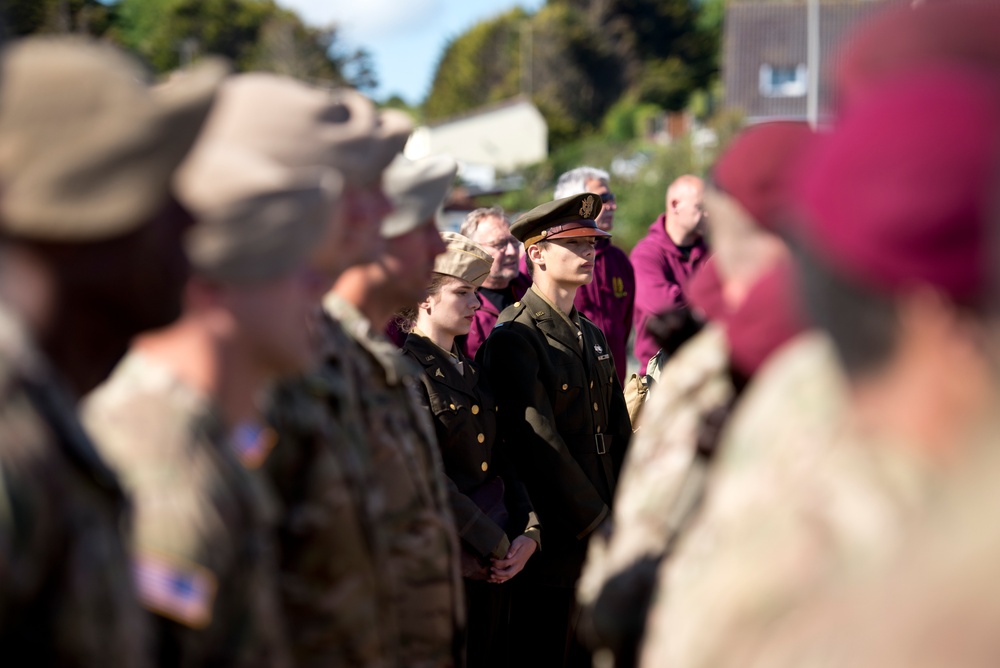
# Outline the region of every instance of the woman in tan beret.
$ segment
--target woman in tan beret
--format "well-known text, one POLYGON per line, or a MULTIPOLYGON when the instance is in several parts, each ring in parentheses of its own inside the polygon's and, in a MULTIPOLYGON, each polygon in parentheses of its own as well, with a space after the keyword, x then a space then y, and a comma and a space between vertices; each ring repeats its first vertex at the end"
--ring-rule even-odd
POLYGON ((490 272, 492 258, 487 251, 464 236, 445 231, 446 252, 436 257, 434 277, 428 288, 428 298, 403 315, 404 327, 410 330, 402 351, 422 367, 423 402, 432 414, 448 482, 451 507, 462 544, 462 566, 468 614, 468 664, 471 668, 506 665, 507 625, 510 598, 507 586, 500 586, 519 573, 540 544, 539 526, 527 494, 503 456, 502 445, 496 441, 497 410, 484 377, 455 343, 455 338, 467 334, 480 303, 476 291, 490 272))

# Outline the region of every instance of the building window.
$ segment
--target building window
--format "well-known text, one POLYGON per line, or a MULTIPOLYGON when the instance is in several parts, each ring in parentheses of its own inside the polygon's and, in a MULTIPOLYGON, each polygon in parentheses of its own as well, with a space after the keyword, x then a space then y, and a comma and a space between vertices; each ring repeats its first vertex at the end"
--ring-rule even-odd
POLYGON ((808 86, 807 67, 803 64, 791 66, 774 66, 765 64, 760 66, 759 85, 761 94, 767 97, 799 97, 807 95, 808 86))

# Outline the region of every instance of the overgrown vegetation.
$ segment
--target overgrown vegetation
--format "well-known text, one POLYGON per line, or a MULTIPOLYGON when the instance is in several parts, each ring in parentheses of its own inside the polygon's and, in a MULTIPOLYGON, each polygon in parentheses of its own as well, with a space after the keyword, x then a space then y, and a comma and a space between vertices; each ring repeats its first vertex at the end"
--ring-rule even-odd
POLYGON ((706 4, 693 0, 551 0, 532 16, 518 9, 479 24, 447 45, 438 65, 431 91, 423 106, 427 118, 434 121, 522 93, 530 95, 549 123, 551 144, 554 148, 604 130, 601 125, 610 109, 623 102, 671 111, 685 109, 693 92, 707 87, 716 73, 720 33, 722 0, 707 0, 706 4))
POLYGON ((113 41, 135 52, 157 73, 164 73, 208 53, 226 56, 237 69, 271 71, 329 85, 349 84, 362 89, 373 89, 376 84, 369 56, 364 50, 345 51, 340 48, 335 30, 309 27, 294 12, 281 8, 272 0, 117 0, 105 3, 94 0, 6 0, 6 18, 10 32, 15 35, 46 33, 85 33, 113 41))

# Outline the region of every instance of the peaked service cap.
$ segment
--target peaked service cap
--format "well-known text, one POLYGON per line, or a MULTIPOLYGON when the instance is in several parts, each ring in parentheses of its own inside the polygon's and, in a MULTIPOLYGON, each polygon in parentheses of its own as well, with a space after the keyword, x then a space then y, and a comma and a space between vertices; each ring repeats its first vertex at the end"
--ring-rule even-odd
POLYGON ((612 236, 611 234, 596 227, 595 219, 600 213, 602 205, 599 195, 589 193, 582 193, 542 204, 519 217, 511 226, 510 231, 513 236, 523 242, 526 247, 538 242, 555 238, 612 236))

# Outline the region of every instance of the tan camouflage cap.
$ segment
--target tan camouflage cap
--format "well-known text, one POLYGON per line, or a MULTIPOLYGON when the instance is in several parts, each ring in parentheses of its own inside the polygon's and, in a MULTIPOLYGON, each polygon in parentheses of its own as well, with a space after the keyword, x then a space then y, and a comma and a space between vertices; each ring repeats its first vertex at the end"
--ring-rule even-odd
POLYGON ((410 232, 430 220, 436 220, 448 190, 457 172, 457 163, 451 158, 443 155, 431 156, 413 162, 400 154, 386 170, 384 188, 395 208, 382 222, 381 233, 382 238, 394 238, 410 232))
POLYGON ((117 237, 139 228, 161 209, 170 194, 171 175, 193 144, 213 102, 216 89, 228 71, 222 61, 212 60, 166 84, 150 88, 136 62, 118 50, 83 38, 31 38, 10 45, 0 59, 0 79, 4 83, 0 103, 0 178, 4 187, 0 206, 0 229, 13 236, 46 241, 85 242, 117 237))
POLYGON ((197 217, 198 223, 189 232, 186 247, 196 274, 228 283, 258 282, 282 276, 302 265, 324 234, 337 207, 344 181, 336 170, 322 167, 289 168, 243 147, 222 142, 200 142, 190 159, 180 168, 176 180, 178 195, 197 217))
POLYGON ((435 258, 434 272, 451 276, 461 279, 479 287, 489 275, 492 266, 493 258, 487 250, 467 237, 451 231, 441 232, 441 237, 447 246, 446 251, 435 258))
POLYGON ((292 166, 323 165, 337 169, 350 184, 364 187, 379 182, 384 169, 403 148, 412 130, 412 122, 405 113, 394 110, 379 111, 368 98, 351 89, 324 91, 288 77, 264 73, 249 73, 232 77, 223 85, 218 102, 209 122, 209 133, 221 139, 237 141, 282 163, 292 166))

